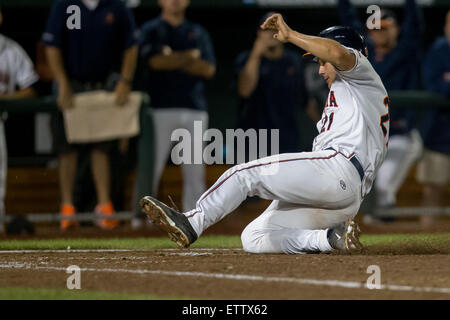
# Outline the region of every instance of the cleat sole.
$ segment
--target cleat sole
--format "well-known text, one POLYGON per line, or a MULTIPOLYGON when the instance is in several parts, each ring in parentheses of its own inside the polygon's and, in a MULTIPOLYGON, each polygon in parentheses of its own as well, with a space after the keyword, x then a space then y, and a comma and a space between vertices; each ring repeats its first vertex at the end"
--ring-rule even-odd
POLYGON ((181 248, 185 248, 189 247, 190 243, 187 237, 175 224, 167 215, 162 208, 161 208, 149 198, 142 198, 140 201, 140 205, 143 211, 149 219, 167 233, 170 239, 174 242, 181 248))
POLYGON ((349 230, 347 230, 346 237, 346 246, 348 251, 351 252, 355 252, 362 251, 363 247, 364 246, 360 243, 359 239, 361 232, 359 227, 353 220, 349 219, 349 224, 348 226, 349 230))

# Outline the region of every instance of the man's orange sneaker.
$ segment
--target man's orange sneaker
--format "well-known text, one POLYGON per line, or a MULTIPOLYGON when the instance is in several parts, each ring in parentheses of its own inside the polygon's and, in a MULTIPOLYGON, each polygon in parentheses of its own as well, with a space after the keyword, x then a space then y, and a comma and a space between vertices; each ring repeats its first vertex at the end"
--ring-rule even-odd
POLYGON ((70 204, 62 204, 60 208, 60 215, 63 217, 70 218, 68 219, 62 219, 60 222, 60 229, 64 231, 70 228, 77 228, 79 227, 79 223, 80 222, 69 219, 75 217, 76 210, 74 206, 70 204))
POLYGON ((111 201, 106 204, 102 205, 98 204, 95 208, 95 210, 96 214, 100 217, 97 219, 97 225, 103 229, 113 229, 117 227, 119 223, 119 221, 118 220, 108 219, 101 219, 102 215, 103 217, 107 216, 110 217, 114 215, 115 211, 112 203, 111 201))

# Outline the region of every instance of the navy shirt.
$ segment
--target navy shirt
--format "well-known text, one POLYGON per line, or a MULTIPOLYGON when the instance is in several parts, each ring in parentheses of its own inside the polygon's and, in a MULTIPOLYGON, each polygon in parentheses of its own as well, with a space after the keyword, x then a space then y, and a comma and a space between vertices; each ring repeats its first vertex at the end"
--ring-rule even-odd
MULTIPOLYGON (((445 37, 440 37, 432 45, 426 57, 423 67, 423 78, 425 88, 430 91, 441 94, 450 100, 450 47, 449 40, 445 37)), ((444 108, 442 109, 433 109, 428 112, 426 119, 429 129, 426 133, 424 139, 424 143, 426 147, 432 150, 444 153, 450 153, 450 108, 444 108)))
MULTIPOLYGON (((298 152, 300 146, 299 129, 296 117, 296 111, 305 105, 307 100, 307 94, 305 86, 302 61, 299 54, 295 52, 285 48, 281 59, 276 60, 272 60, 262 57, 259 72, 259 81, 255 90, 248 98, 240 98, 239 105, 239 127, 246 129, 252 128, 257 129, 279 129, 280 137, 280 153, 294 152, 298 152)), ((235 61, 236 75, 238 75, 244 67, 249 57, 250 53, 247 51, 240 54, 235 61)))
POLYGON ((81 0, 57 0, 53 4, 47 23, 46 30, 43 36, 45 44, 61 49, 65 68, 69 78, 81 81, 104 81, 112 71, 119 71, 124 51, 137 43, 137 32, 133 15, 121 0, 100 0, 97 7, 93 10, 88 9, 81 0), (72 14, 66 13, 67 8, 72 5, 76 5, 80 8, 81 20, 80 29, 68 29, 66 21, 72 14))
MULTIPOLYGON (((420 89, 420 67, 423 55, 422 48, 422 42, 424 25, 422 13, 417 6, 415 0, 406 0, 403 23, 401 27, 401 33, 396 47, 381 58, 376 57, 374 45, 371 39, 367 34, 365 26, 361 22, 354 7, 349 2, 349 0, 340 0, 338 7, 341 23, 357 30, 366 37, 369 54, 368 58, 376 71, 382 80, 384 85, 388 91, 393 90, 416 90, 420 89)), ((390 135, 401 134, 407 133, 412 129, 415 119, 415 114, 414 110, 400 109, 390 111, 391 122, 390 123, 390 135)))
POLYGON ((199 110, 207 110, 207 105, 204 92, 205 88, 204 79, 200 77, 189 74, 180 70, 166 71, 160 71, 154 70, 149 67, 149 59, 153 56, 162 53, 163 46, 168 46, 174 51, 182 51, 192 49, 199 49, 201 52, 201 59, 215 65, 215 59, 214 50, 208 32, 201 26, 186 20, 179 26, 173 27, 160 17, 159 17, 144 24, 141 29, 140 43, 140 56, 148 71, 145 86, 152 100, 152 106, 156 108, 187 108, 199 110))

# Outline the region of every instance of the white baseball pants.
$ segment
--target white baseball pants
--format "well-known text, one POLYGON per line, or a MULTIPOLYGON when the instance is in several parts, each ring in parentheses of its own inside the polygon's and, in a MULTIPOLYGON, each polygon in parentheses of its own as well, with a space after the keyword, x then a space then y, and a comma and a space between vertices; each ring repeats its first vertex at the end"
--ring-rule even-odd
POLYGON ((255 253, 291 253, 324 252, 331 250, 326 234, 327 229, 355 216, 361 204, 361 182, 358 172, 351 162, 335 150, 321 150, 323 151, 283 154, 259 159, 248 163, 237 165, 226 171, 209 190, 204 193, 198 201, 195 209, 185 213, 199 237, 205 229, 219 221, 235 209, 249 196, 258 196, 264 199, 274 200, 268 208, 245 228, 241 236, 244 251, 255 253))
MULTIPOLYGON (((177 129, 185 129, 189 131, 192 137, 194 137, 194 121, 201 121, 203 127, 202 132, 207 129, 208 123, 208 115, 206 111, 202 111, 184 108, 169 108, 165 109, 153 109, 153 117, 155 137, 155 167, 153 184, 154 196, 156 197, 161 177, 169 156, 171 154, 172 146, 176 143, 171 141, 171 135, 177 129)), ((201 164, 182 164, 183 182, 183 197, 182 202, 184 210, 189 210, 195 207, 197 200, 206 188, 206 182, 205 167, 203 163, 201 164)))
POLYGON ((375 183, 375 187, 377 194, 377 207, 383 207, 395 205, 396 201, 396 196, 398 191, 402 185, 411 167, 419 158, 423 150, 423 143, 419 132, 414 128, 409 134, 403 135, 394 135, 390 137, 389 142, 388 151, 385 159, 378 171, 375 183))

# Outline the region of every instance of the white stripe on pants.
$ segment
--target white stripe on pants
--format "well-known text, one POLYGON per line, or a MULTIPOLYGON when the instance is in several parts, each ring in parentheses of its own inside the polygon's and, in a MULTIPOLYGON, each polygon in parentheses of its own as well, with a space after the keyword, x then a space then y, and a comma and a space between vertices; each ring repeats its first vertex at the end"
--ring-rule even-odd
MULTIPOLYGON (((155 138, 155 170, 153 184, 154 195, 156 198, 162 173, 166 164, 172 148, 174 144, 171 140, 172 132, 177 129, 185 129, 189 131, 193 139, 194 135, 194 121, 202 121, 203 131, 207 129, 208 125, 208 115, 206 111, 202 111, 184 108, 168 108, 166 109, 154 109, 153 115, 155 138)), ((189 210, 194 208, 197 200, 206 189, 205 174, 205 168, 204 164, 182 164, 183 180, 183 210, 189 210)))
POLYGON ((301 253, 313 251, 327 251, 331 250, 326 237, 326 229, 355 216, 361 203, 361 180, 355 167, 342 155, 332 150, 322 150, 324 151, 284 154, 264 158, 247 163, 235 166, 225 172, 209 190, 205 192, 197 203, 197 208, 185 214, 199 236, 205 229, 219 221, 239 206, 246 197, 256 195, 264 199, 274 200, 265 212, 247 226, 241 235, 244 250, 256 253, 301 253))

